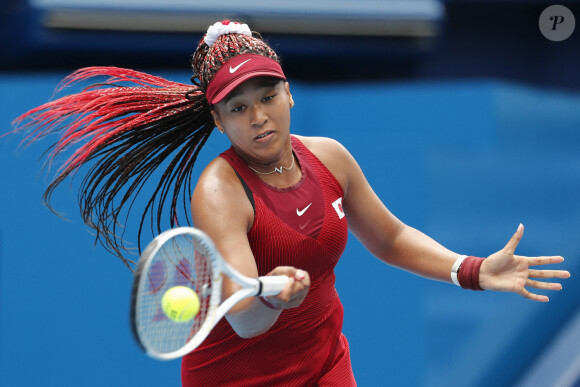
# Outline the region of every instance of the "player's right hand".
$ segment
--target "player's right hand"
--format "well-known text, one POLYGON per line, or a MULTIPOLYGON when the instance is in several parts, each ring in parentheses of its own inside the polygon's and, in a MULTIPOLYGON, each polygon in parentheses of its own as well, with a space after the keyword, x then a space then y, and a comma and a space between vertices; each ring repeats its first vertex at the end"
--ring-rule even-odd
POLYGON ((305 298, 311 285, 309 274, 303 270, 288 266, 280 266, 271 271, 268 275, 285 275, 289 277, 289 280, 284 289, 278 295, 265 297, 267 301, 277 308, 282 309, 287 309, 299 306, 305 298))

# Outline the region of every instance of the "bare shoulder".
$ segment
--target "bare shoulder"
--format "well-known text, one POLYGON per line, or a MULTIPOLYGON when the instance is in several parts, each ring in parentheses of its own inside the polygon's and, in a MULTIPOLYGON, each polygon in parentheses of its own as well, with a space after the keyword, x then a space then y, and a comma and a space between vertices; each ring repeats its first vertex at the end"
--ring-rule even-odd
MULTIPOLYGON (((218 157, 208 164, 199 178, 192 197, 191 205, 193 222, 194 226, 204 231, 213 241, 217 249, 226 260, 230 264, 244 275, 252 277, 257 277, 257 267, 249 243, 247 235, 253 224, 254 216, 253 208, 236 173, 227 161, 218 157)), ((237 287, 230 282, 223 285, 225 294, 232 294, 237 287)))
POLYGON ((236 175, 232 167, 224 159, 217 157, 207 165, 202 172, 197 182, 195 191, 200 193, 201 195, 217 193, 220 189, 231 188, 236 185, 234 184, 236 175))
POLYGON ((343 156, 349 152, 346 149, 341 143, 334 139, 327 137, 311 137, 294 135, 294 137, 298 138, 302 143, 322 161, 322 158, 330 158, 343 156))
POLYGON ((334 139, 326 137, 308 137, 295 135, 328 169, 335 177, 345 191, 348 184, 348 178, 349 172, 356 164, 355 160, 346 148, 338 141, 334 139))
POLYGON ((191 201, 191 205, 193 221, 196 227, 212 226, 219 226, 220 221, 226 219, 230 221, 245 223, 250 222, 253 218, 253 210, 242 185, 235 172, 228 162, 223 159, 218 157, 208 164, 198 179, 191 201), (210 221, 213 225, 207 225, 210 221))

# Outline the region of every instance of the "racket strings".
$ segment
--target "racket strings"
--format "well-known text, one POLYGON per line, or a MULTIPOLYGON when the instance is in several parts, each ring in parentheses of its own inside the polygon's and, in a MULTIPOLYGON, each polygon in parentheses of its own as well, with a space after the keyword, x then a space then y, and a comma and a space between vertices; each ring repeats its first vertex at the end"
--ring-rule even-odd
POLYGON ((190 235, 178 235, 163 245, 151 259, 149 269, 140 285, 145 287, 141 291, 141 297, 137 303, 136 322, 141 340, 146 347, 154 349, 157 353, 170 353, 181 348, 199 332, 209 313, 211 306, 212 282, 212 272, 211 265, 203 254, 197 249, 190 235), (192 289, 197 293, 200 303, 200 310, 193 320, 185 322, 177 322, 168 318, 163 311, 161 301, 165 292, 175 286, 186 286, 192 289))

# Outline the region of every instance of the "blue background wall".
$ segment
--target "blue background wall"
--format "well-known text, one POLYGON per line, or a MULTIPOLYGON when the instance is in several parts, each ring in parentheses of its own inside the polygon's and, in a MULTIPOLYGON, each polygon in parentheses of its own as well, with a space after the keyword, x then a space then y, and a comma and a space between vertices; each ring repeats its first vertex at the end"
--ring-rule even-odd
MULTIPOLYGON (((502 248, 521 222, 527 229, 517 252, 523 255, 563 255, 573 278, 564 281, 564 291, 551 294, 550 304, 538 304, 510 294, 464 291, 452 285, 428 281, 382 264, 368 253, 352 235, 337 271, 337 286, 345 307, 344 331, 350 341, 353 366, 360 386, 580 386, 580 311, 578 307, 580 260, 580 91, 580 1, 563 2, 576 16, 576 32, 564 42, 547 41, 538 30, 538 16, 551 3, 538 0, 477 1, 449 0, 438 2, 433 20, 435 35, 426 38, 341 36, 264 33, 283 59, 297 105, 293 110, 292 131, 297 134, 330 136, 339 140, 354 154, 377 193, 395 215, 458 253, 486 256, 502 248)), ((97 244, 77 213, 76 192, 80 179, 64 184, 54 197, 54 205, 68 220, 58 218, 41 204, 41 196, 59 166, 43 173, 41 156, 53 139, 17 150, 23 136, 7 135, 0 140, 0 386, 179 386, 179 361, 157 362, 142 354, 130 335, 128 309, 132 274, 97 244)), ((57 83, 74 68, 91 65, 115 65, 140 69, 188 84, 190 75, 186 64, 201 31, 169 32, 51 28, 46 24, 52 11, 33 6, 42 1, 6 0, 0 2, 0 135, 10 132, 10 122, 18 115, 49 100, 57 83)), ((229 145, 225 137, 215 133, 198 160, 198 170, 229 145)), ((318 15, 304 15, 324 20, 337 15, 336 1, 319 0, 318 15)), ((254 27, 272 15, 248 14, 242 9, 233 15, 254 27)), ((387 0, 368 0, 382 10, 372 16, 389 18, 387 0)), ((197 17, 200 13, 190 1, 179 16, 197 17)), ((126 234, 134 243, 135 219, 130 218, 126 234)), ((102 2, 95 1, 85 16, 92 15, 102 2)))
MULTIPOLYGON (((326 84, 291 83, 296 103, 292 125, 293 133, 335 137, 351 151, 380 197, 397 216, 457 252, 486 256, 502 248, 521 222, 527 227, 517 253, 524 255, 565 255, 565 268, 578 273, 580 250, 578 235, 580 220, 580 94, 488 79, 458 81, 426 81, 326 84)), ((93 247, 93 238, 78 216, 75 191, 65 184, 55 197, 56 208, 66 214, 69 221, 57 218, 40 203, 40 197, 54 171, 42 173, 39 158, 51 140, 16 151, 22 137, 10 135, 0 140, 0 214, 0 384, 8 386, 64 385, 103 386, 161 386, 179 385, 179 361, 158 362, 143 356, 131 338, 128 315, 131 273, 99 246, 93 247)), ((549 304, 537 304, 513 295, 466 291, 450 285, 425 280, 379 263, 351 235, 346 252, 337 269, 337 286, 346 310, 344 331, 350 342, 353 366, 359 385, 462 386, 513 385, 575 312, 580 289, 573 279, 564 282, 564 291, 553 295, 549 304)), ((15 116, 51 98, 55 86, 65 73, 20 74, 0 75, 0 126, 6 132, 15 116)), ((199 168, 228 145, 224 137, 214 133, 198 163, 199 168)), ((189 73, 149 70, 155 74, 186 82, 189 73)))

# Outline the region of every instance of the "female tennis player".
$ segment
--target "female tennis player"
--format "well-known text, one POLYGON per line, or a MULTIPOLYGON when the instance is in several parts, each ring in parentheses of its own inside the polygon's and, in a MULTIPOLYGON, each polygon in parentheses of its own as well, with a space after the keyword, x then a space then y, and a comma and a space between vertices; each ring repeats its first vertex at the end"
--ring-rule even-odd
MULTIPOLYGON (((538 270, 529 267, 563 262, 562 256, 528 257, 514 255, 524 230, 521 225, 501 250, 484 259, 454 253, 395 217, 374 193, 354 158, 340 143, 328 138, 304 137, 290 134, 292 94, 276 53, 246 25, 224 21, 211 25, 192 58, 196 78, 192 87, 127 69, 97 68, 81 69, 68 78, 64 85, 98 75, 110 75, 110 81, 44 105, 20 117, 22 128, 33 128, 33 140, 59 130, 61 135, 51 154, 52 158, 71 146, 79 144, 45 194, 48 202, 55 187, 86 163, 92 164, 81 186, 80 204, 84 220, 97 231, 97 238, 128 265, 123 243, 115 230, 123 207, 130 206, 145 180, 161 165, 166 166, 156 189, 143 211, 141 227, 148 216, 159 230, 160 218, 167 199, 171 225, 178 224, 177 211, 180 194, 190 192, 190 177, 197 154, 215 127, 230 139, 231 147, 205 167, 194 189, 190 206, 194 225, 207 233, 228 262, 245 276, 284 274, 291 279, 278 296, 248 298, 234 307, 198 348, 182 359, 182 381, 185 386, 356 386, 351 366, 347 339, 341 334, 343 309, 335 288, 334 269, 346 245, 349 229, 371 253, 386 263, 428 278, 454 283, 468 289, 513 292, 535 301, 548 301, 548 297, 534 293, 529 289, 560 290, 560 283, 535 280, 570 277, 565 270, 538 270), (137 86, 115 86, 122 81, 133 81, 137 86)), ((225 280, 224 298, 236 291, 237 285, 225 280)))

